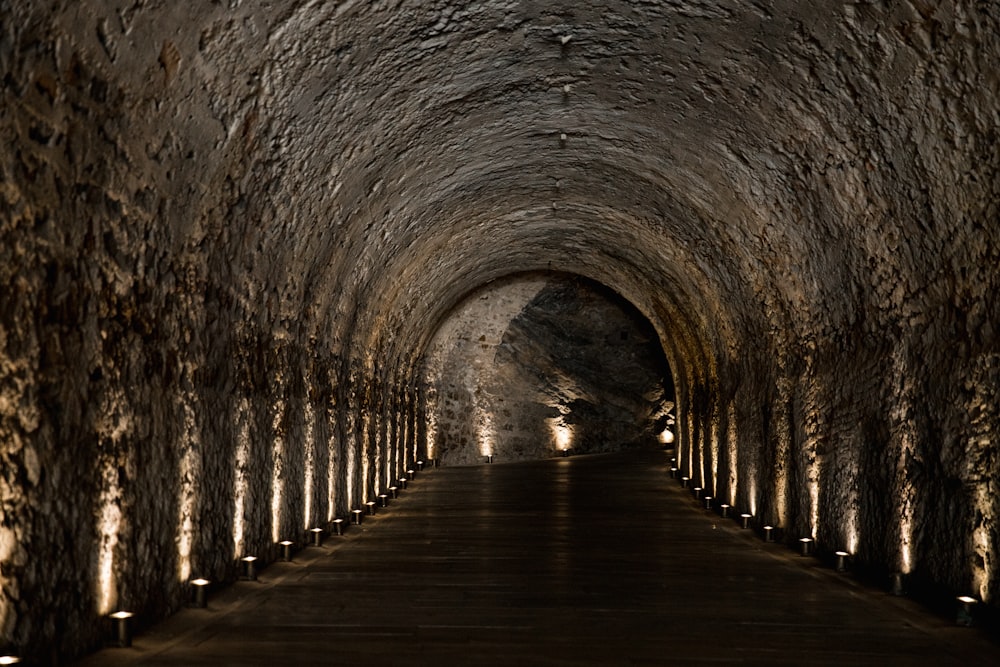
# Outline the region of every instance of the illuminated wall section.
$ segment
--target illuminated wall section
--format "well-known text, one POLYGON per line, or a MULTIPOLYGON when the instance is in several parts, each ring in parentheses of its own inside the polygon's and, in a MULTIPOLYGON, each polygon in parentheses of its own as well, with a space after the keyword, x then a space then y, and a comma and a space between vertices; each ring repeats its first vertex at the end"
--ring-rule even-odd
POLYGON ((190 402, 190 398, 182 396, 180 400, 184 418, 183 428, 178 448, 181 453, 179 475, 177 542, 178 550, 178 577, 181 582, 190 580, 192 569, 192 555, 195 544, 198 516, 198 496, 201 483, 202 463, 202 447, 194 409, 190 402))
POLYGON ((313 526, 315 473, 316 463, 315 410, 307 398, 304 404, 304 426, 305 430, 303 439, 304 453, 304 479, 303 483, 304 493, 303 530, 307 530, 313 526))
POLYGON ((739 487, 739 441, 737 427, 736 406, 735 401, 730 401, 727 410, 727 420, 726 445, 728 476, 727 482, 728 502, 732 507, 737 505, 737 491, 739 487))
POLYGON ((285 484, 285 436, 283 423, 285 412, 285 402, 282 398, 275 402, 272 410, 271 433, 272 440, 271 457, 272 470, 271 487, 271 534, 272 542, 276 543, 284 539, 282 534, 283 508, 285 484))
POLYGON ((234 471, 233 506, 233 552, 237 559, 245 555, 244 544, 246 525, 246 506, 247 502, 250 449, 251 411, 249 399, 245 396, 240 398, 236 414, 237 429, 233 463, 234 471))
POLYGON ((98 468, 100 472, 100 488, 97 506, 97 560, 96 587, 97 613, 102 615, 115 611, 121 594, 119 578, 122 571, 133 565, 125 561, 126 551, 120 543, 120 537, 128 520, 126 492, 121 486, 120 470, 129 470, 131 450, 128 446, 128 439, 133 429, 134 419, 131 406, 127 397, 121 389, 114 389, 106 392, 102 398, 99 419, 94 426, 98 440, 98 468))
POLYGON ((327 433, 328 433, 327 442, 327 520, 331 521, 337 517, 338 507, 338 488, 337 484, 338 471, 344 463, 338 455, 337 439, 335 434, 337 433, 336 424, 337 424, 335 404, 331 402, 326 405, 327 433))

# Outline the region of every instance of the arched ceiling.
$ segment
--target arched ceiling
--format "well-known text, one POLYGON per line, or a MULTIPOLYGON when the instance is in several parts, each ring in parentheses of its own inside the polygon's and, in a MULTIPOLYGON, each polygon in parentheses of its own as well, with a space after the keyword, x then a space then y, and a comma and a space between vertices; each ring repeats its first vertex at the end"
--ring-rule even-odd
POLYGON ((855 325, 870 333, 907 316, 907 302, 930 290, 926 267, 939 261, 972 272, 989 248, 968 254, 967 241, 995 217, 997 98, 998 11, 980 4, 706 1, 578 3, 518 2, 231 2, 193 8, 143 0, 117 9, 86 1, 62 10, 64 62, 75 51, 119 89, 136 136, 150 136, 145 155, 129 146, 131 162, 145 162, 178 211, 173 237, 179 247, 214 241, 248 302, 270 325, 313 337, 345 357, 412 366, 442 318, 464 294, 501 275, 545 268, 588 275, 627 296, 658 324, 675 368, 698 357, 723 361, 753 348, 780 348, 792 340, 828 339, 855 325))

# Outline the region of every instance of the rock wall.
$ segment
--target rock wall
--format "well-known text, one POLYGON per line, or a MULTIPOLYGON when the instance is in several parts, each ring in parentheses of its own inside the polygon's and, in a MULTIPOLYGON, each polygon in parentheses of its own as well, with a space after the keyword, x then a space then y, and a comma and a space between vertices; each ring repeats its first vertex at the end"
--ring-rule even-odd
POLYGON ((937 596, 971 593, 995 610, 1000 592, 997 564, 1000 470, 997 453, 1000 259, 1000 6, 971 1, 869 3, 709 0, 663 2, 243 2, 167 3, 160 0, 0 1, 0 543, 0 643, 44 664, 99 645, 105 611, 127 605, 147 624, 185 603, 188 573, 225 581, 235 576, 241 553, 267 554, 275 539, 358 504, 422 449, 428 426, 422 373, 432 339, 467 294, 513 273, 552 272, 582 276, 607 286, 646 314, 677 382, 679 461, 700 483, 793 537, 814 534, 821 550, 848 547, 856 565, 875 573, 905 571, 911 590, 937 596))
POLYGON ((432 434, 427 444, 429 454, 443 465, 481 463, 490 455, 495 462, 542 458, 568 452, 579 454, 614 451, 630 446, 658 444, 673 399, 670 373, 654 330, 645 318, 608 289, 579 278, 543 276, 511 278, 470 296, 438 332, 429 350, 425 381, 429 387, 428 417, 432 434))

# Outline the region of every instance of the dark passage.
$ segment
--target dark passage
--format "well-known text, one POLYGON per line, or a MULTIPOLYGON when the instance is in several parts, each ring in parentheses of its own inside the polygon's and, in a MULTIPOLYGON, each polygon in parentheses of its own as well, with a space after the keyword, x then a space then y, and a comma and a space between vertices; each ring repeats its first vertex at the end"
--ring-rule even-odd
POLYGON ((597 665, 725 663, 812 665, 995 664, 1000 654, 977 630, 956 627, 947 619, 928 615, 909 601, 861 586, 780 544, 765 544, 735 523, 699 509, 689 494, 668 478, 663 451, 635 451, 626 453, 425 471, 386 509, 343 535, 297 553, 293 563, 276 563, 262 572, 258 582, 239 582, 210 600, 208 610, 186 610, 137 638, 132 649, 108 649, 90 658, 84 665, 274 665, 279 664, 424 665, 597 665))

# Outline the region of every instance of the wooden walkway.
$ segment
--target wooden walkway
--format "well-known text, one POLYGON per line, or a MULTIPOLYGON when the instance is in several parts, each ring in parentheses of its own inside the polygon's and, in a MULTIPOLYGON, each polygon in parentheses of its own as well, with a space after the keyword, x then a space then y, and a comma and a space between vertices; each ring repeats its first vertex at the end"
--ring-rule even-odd
POLYGON ((999 665, 1000 651, 980 630, 957 627, 951 620, 930 615, 908 600, 866 587, 780 545, 764 543, 749 532, 698 507, 690 494, 667 476, 664 452, 633 453, 424 471, 390 506, 339 536, 298 552, 292 563, 277 562, 262 571, 257 582, 239 582, 211 597, 207 609, 187 609, 135 638, 132 649, 108 648, 84 660, 83 665, 506 665, 676 665, 701 663, 780 665, 999 665))

